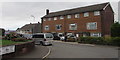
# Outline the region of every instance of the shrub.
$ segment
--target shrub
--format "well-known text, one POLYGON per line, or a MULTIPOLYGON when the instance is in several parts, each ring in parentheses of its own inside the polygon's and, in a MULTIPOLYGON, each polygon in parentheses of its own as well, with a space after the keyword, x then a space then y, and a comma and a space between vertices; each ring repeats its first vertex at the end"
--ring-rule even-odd
POLYGON ((25 42, 29 40, 25 38, 15 38, 13 39, 12 40, 12 41, 19 42, 25 42))
POLYGON ((116 46, 120 46, 120 37, 112 37, 112 42, 111 40, 112 43, 111 44, 116 46))
POLYGON ((107 38, 99 37, 80 37, 78 41, 78 43, 83 43, 96 44, 109 45, 120 46, 120 37, 105 37, 107 38))
POLYGON ((79 37, 81 38, 77 41, 80 43, 84 43, 95 44, 103 44, 104 40, 102 37, 79 37))
POLYGON ((107 45, 112 45, 112 41, 111 37, 105 37, 104 40, 104 44, 107 45))

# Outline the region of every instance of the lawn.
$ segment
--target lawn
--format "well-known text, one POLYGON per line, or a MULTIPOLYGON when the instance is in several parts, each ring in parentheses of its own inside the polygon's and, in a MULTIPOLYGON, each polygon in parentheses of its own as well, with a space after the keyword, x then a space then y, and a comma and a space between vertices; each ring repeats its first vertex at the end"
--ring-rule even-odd
POLYGON ((3 46, 7 45, 11 45, 16 44, 23 43, 25 42, 16 42, 8 40, 0 40, 0 46, 2 46, 3 44, 3 46))

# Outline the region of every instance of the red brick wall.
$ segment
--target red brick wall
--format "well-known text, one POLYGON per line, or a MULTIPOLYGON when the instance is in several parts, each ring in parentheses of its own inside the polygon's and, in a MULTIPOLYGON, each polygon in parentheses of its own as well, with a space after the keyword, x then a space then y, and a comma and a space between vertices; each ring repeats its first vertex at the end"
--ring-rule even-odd
POLYGON ((58 19, 60 18, 58 17, 57 16, 58 20, 53 20, 53 16, 51 21, 43 21, 43 26, 42 24, 43 28, 42 31, 45 32, 97 32, 101 32, 101 15, 99 16, 94 16, 94 12, 89 12, 89 17, 84 17, 82 12, 81 14, 80 12, 80 18, 74 18, 74 14, 73 14, 71 19, 67 19, 67 15, 66 17, 65 15, 63 20, 58 19), (89 22, 97 22, 97 30, 87 30, 86 26, 86 22, 87 24, 89 22), (69 30, 69 24, 71 24, 72 23, 77 23, 77 30, 69 30), (56 30, 55 27, 56 24, 62 24, 62 29, 60 30, 56 30), (49 25, 50 26, 50 30, 46 31, 44 29, 45 24, 46 25, 49 25))
POLYGON ((111 9, 110 4, 105 10, 101 12, 102 16, 101 15, 102 19, 102 32, 103 36, 108 35, 110 36, 111 34, 110 26, 111 28, 111 26, 114 22, 114 13, 112 11, 112 7, 111 9))

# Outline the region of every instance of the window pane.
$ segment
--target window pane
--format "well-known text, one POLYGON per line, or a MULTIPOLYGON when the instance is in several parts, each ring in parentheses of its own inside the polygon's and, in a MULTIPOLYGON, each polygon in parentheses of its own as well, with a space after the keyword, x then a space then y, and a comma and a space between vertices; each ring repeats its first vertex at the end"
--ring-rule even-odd
POLYGON ((77 30, 77 24, 70 24, 69 27, 70 30, 77 30))
POLYGON ((88 17, 89 15, 89 13, 87 11, 85 14, 84 12, 84 17, 88 17))
POLYGON ((54 20, 57 20, 57 17, 54 17, 54 20))
POLYGON ((62 16, 60 16, 60 19, 64 19, 64 17, 62 16))
POLYGON ((61 25, 56 25, 56 30, 61 30, 61 25))
POLYGON ((44 18, 43 21, 46 21, 46 18, 44 18))
POLYGON ((95 21, 94 23, 87 23, 87 29, 93 30, 91 29, 97 29, 97 25, 95 21))
POLYGON ((49 26, 45 26, 45 30, 49 30, 49 26))
POLYGON ((75 18, 79 18, 81 16, 79 14, 75 14, 75 18))
POLYGON ((67 15, 67 18, 70 19, 71 17, 71 15, 67 15))
POLYGON ((33 38, 44 38, 44 35, 33 35, 33 38))
POLYGON ((100 11, 94 11, 94 14, 95 16, 100 15, 100 11))
POLYGON ((50 19, 52 18, 48 18, 48 21, 52 20, 50 19))

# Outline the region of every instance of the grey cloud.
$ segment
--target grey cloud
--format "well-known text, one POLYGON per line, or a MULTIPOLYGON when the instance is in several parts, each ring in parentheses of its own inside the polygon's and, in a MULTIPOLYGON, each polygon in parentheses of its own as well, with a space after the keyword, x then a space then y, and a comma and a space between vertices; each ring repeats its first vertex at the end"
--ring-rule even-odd
MULTIPOLYGON (((2 23, 1 22, 0 20, 0 25, 1 24, 0 26, 0 27, 4 27, 6 29, 17 29, 19 27, 23 26, 25 24, 32 22, 36 22, 41 21, 41 17, 45 15, 45 11, 46 9, 50 9, 50 12, 60 11, 62 10, 74 8, 85 6, 94 4, 104 2, 102 1, 100 2, 6 2, 2 3, 2 23), (35 21, 33 21, 34 19, 30 17, 30 15, 34 15, 35 17, 35 21)), ((115 9, 117 9, 116 4, 118 2, 111 2, 113 8, 116 14, 117 10, 115 9)))

